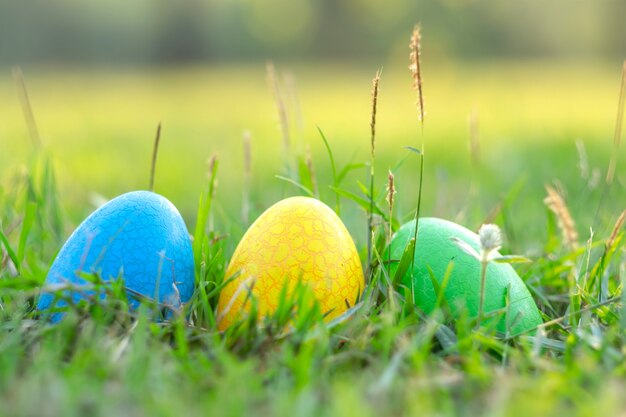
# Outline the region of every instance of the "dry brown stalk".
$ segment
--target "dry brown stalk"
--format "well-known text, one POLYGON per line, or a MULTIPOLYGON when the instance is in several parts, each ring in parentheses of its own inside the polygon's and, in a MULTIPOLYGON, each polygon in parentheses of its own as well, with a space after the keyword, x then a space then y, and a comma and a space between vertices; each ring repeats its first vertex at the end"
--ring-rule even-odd
POLYGON ((421 63, 420 59, 421 53, 421 27, 419 24, 415 26, 410 39, 410 63, 409 68, 412 74, 413 80, 413 87, 417 92, 418 98, 417 103, 418 117, 423 126, 425 111, 424 107, 423 90, 423 81, 421 71, 421 63))
POLYGON ((578 246, 578 234, 576 230, 575 223, 563 198, 553 187, 546 185, 545 187, 548 195, 544 200, 544 202, 549 209, 556 215, 558 226, 562 233, 565 244, 572 250, 575 250, 578 246))
POLYGON ((291 144, 288 119, 286 107, 280 90, 275 68, 273 62, 267 62, 266 69, 268 78, 268 82, 273 94, 277 108, 279 122, 283 140, 283 144, 288 163, 288 167, 290 171, 293 168, 291 150, 291 144))
POLYGON ((608 251, 614 244, 617 238, 617 236, 621 230, 626 220, 626 210, 624 210, 620 215, 615 223, 609 238, 606 243, 606 250, 608 251))
POLYGON ((380 68, 376 73, 372 81, 372 90, 371 94, 372 98, 372 105, 370 125, 371 131, 370 175, 370 204, 368 220, 367 260, 368 270, 370 271, 372 255, 372 241, 373 221, 374 199, 374 177, 375 141, 377 104, 379 84, 381 75, 380 68))
POLYGON ((319 194, 316 177, 312 158, 311 150, 309 145, 307 145, 306 150, 306 166, 310 176, 313 194, 316 196, 319 196, 319 194))
POLYGON ((40 148, 42 144, 34 114, 26 85, 21 67, 13 67, 13 76, 16 83, 20 102, 25 120, 29 131, 29 134, 35 148, 40 148))
POLYGON ((390 219, 393 208, 394 202, 394 198, 396 193, 394 177, 393 173, 390 171, 388 171, 387 197, 387 201, 390 211, 390 219))
POLYGON ((292 119, 297 129, 301 131, 303 127, 303 118, 301 112, 301 108, 299 99, 297 86, 296 79, 292 71, 288 71, 283 74, 283 78, 286 94, 289 100, 289 107, 292 111, 293 117, 292 119))
POLYGON ((371 119, 370 123, 371 133, 371 156, 373 160, 375 153, 375 131, 376 125, 377 103, 378 97, 379 85, 381 74, 380 68, 376 73, 372 81, 372 89, 371 94, 372 100, 371 119))
POLYGON ((151 165, 149 188, 150 191, 154 191, 154 185, 156 170, 156 163, 158 152, 160 142, 161 132, 161 125, 160 121, 157 127, 155 139, 153 147, 153 151, 151 165))
POLYGON ((242 220, 245 225, 247 225, 249 221, 250 201, 250 188, 252 163, 251 146, 251 133, 246 130, 243 134, 243 142, 244 164, 244 175, 242 211, 242 220))

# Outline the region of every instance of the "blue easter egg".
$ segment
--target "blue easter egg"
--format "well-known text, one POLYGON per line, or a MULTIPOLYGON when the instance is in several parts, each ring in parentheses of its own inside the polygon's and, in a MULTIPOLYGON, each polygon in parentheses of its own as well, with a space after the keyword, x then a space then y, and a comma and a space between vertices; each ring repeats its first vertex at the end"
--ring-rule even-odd
MULTIPOLYGON (((105 281, 121 278, 127 290, 131 307, 136 308, 139 303, 131 294, 136 293, 170 306, 177 307, 191 299, 194 287, 194 259, 189 234, 181 215, 170 201, 154 192, 136 191, 121 195, 99 208, 83 221, 67 240, 54 261, 45 280, 45 286, 37 305, 38 310, 48 309, 56 298, 52 292, 44 292, 46 288, 53 289, 60 284, 88 285, 87 281, 81 277, 79 273, 96 273, 105 281)), ((84 296, 84 292, 73 291, 65 294, 77 302, 84 296)), ((60 299, 55 305, 61 306, 66 303, 60 299)), ((59 320, 59 314, 53 320, 59 320)))

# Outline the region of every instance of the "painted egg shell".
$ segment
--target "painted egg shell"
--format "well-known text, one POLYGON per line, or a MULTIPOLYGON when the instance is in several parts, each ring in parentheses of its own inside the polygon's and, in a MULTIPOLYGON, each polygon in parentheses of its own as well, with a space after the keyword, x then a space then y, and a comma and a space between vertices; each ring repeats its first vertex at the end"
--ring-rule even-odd
MULTIPOLYGON (((457 315, 464 308, 471 317, 477 317, 479 308, 481 272, 481 265, 479 261, 465 252, 451 239, 454 237, 462 240, 478 251, 480 247, 478 234, 451 222, 435 218, 421 218, 419 222, 418 238, 416 242, 413 273, 409 269, 401 282, 413 292, 415 304, 428 314, 436 308, 436 295, 428 268, 430 268, 436 279, 440 284, 445 276, 449 263, 453 261, 453 268, 444 291, 444 296, 453 314, 457 315)), ((512 267, 508 264, 489 262, 487 269, 483 313, 506 308, 506 292, 509 298, 508 313, 497 316, 499 321, 496 326, 498 331, 513 334, 531 330, 542 323, 541 315, 527 287, 512 267)), ((415 220, 403 225, 393 237, 390 246, 392 260, 400 260, 409 241, 414 236, 415 220)), ((392 263, 391 274, 397 269, 398 263, 392 263)), ((485 324, 489 324, 489 320, 485 320, 485 324)))
MULTIPOLYGON (((160 195, 146 191, 136 191, 121 195, 100 207, 81 223, 68 239, 53 262, 45 281, 45 285, 66 284, 86 285, 86 281, 79 276, 79 272, 96 273, 105 281, 122 277, 129 294, 136 293, 172 306, 177 306, 189 300, 194 290, 194 261, 189 235, 183 219, 173 204, 160 195)), ((36 308, 43 310, 49 308, 54 299, 54 294, 42 292, 36 308)), ((136 298, 128 297, 132 307, 139 306, 136 298)), ((72 292, 73 301, 81 300, 81 294, 72 292)), ((59 315, 54 315, 53 320, 61 319, 59 315)), ((56 304, 61 307, 64 303, 60 301, 56 304)))
POLYGON ((249 293, 240 290, 246 282, 254 281, 252 296, 256 299, 260 317, 272 312, 278 307, 280 293, 284 286, 301 280, 313 290, 314 295, 327 319, 334 318, 347 310, 347 305, 353 305, 364 288, 364 277, 359 257, 351 236, 338 216, 328 206, 316 199, 303 197, 291 197, 278 202, 263 213, 250 227, 235 250, 226 273, 226 278, 237 276, 221 292, 218 304, 218 326, 221 331, 231 325, 242 312, 249 310, 250 302, 244 304, 249 293))

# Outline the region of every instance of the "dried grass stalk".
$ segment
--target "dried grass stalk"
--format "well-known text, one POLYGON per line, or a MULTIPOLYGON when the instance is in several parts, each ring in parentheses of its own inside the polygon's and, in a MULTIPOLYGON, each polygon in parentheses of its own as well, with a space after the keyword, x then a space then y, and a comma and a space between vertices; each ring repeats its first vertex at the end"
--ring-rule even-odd
POLYGON ((23 73, 20 67, 13 67, 13 75, 17 88, 20 102, 25 120, 29 131, 29 135, 35 148, 41 148, 42 142, 32 107, 23 73))
POLYGON ((245 226, 249 223, 250 203, 250 187, 252 172, 251 136, 250 132, 246 130, 243 134, 244 174, 243 183, 242 220, 245 226))
POLYGON ((390 213, 391 214, 393 210, 394 203, 394 199, 396 192, 394 174, 390 171, 388 171, 387 197, 386 199, 389 207, 390 213))
POLYGON ((149 190, 154 192, 154 186, 156 170, 156 164, 161 134, 161 123, 159 123, 157 127, 155 139, 153 147, 153 151, 151 163, 151 167, 149 185, 149 190))
POLYGON ((372 101, 371 118, 370 122, 371 138, 371 156, 373 160, 375 153, 375 139, 376 125, 377 105, 380 77, 381 79, 381 70, 379 69, 376 73, 372 81, 372 88, 371 95, 372 101))
POLYGON ((281 93, 274 65, 272 62, 267 62, 266 68, 269 86, 274 96, 274 99, 277 107, 278 117, 282 135, 283 145, 288 161, 288 166, 290 170, 293 168, 291 150, 291 143, 288 118, 285 102, 281 93))
POLYGON ((306 165, 309 172, 311 183, 313 193, 315 196, 319 196, 319 192, 317 182, 315 171, 313 163, 311 150, 309 145, 307 145, 306 150, 306 165))
POLYGON ((544 200, 544 202, 549 209, 555 214, 558 222, 558 226, 562 233, 564 242, 569 249, 574 250, 578 247, 578 234, 576 230, 575 223, 563 198, 553 187, 546 185, 547 196, 544 200))
POLYGON ((626 220, 626 210, 624 210, 620 215, 617 220, 612 230, 609 238, 606 243, 606 250, 609 250, 614 244, 616 240, 618 235, 622 228, 626 220))
POLYGON ((419 121, 423 124, 425 114, 423 92, 423 80, 421 72, 421 63, 420 59, 421 53, 421 27, 419 24, 415 26, 410 39, 410 63, 409 68, 412 74, 413 82, 413 87, 417 93, 418 99, 416 103, 417 107, 419 121))
POLYGON ((378 69, 372 81, 372 92, 371 90, 372 106, 370 124, 371 134, 370 143, 371 147, 370 162, 370 191, 370 204, 368 216, 368 229, 367 252, 367 257, 368 273, 371 269, 372 251, 373 214, 374 208, 374 178, 375 144, 376 122, 377 106, 379 86, 381 71, 378 69))

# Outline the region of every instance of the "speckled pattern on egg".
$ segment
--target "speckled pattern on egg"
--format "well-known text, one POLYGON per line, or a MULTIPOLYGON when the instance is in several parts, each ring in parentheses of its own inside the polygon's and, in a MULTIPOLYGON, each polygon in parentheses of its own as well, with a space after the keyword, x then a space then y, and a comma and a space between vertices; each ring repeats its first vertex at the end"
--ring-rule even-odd
POLYGON ((241 311, 249 309, 249 303, 243 306, 247 293, 241 283, 254 280, 253 295, 257 299, 260 316, 277 309, 280 293, 285 282, 296 282, 300 278, 312 288, 323 312, 330 312, 328 318, 336 317, 347 309, 346 302, 352 306, 365 285, 361 264, 353 240, 338 216, 327 206, 318 200, 304 197, 293 197, 278 202, 262 214, 247 231, 235 251, 226 273, 227 278, 241 273, 221 291, 218 307, 219 328, 224 329, 233 323, 241 311))
MULTIPOLYGON (((85 280, 79 277, 77 272, 98 273, 105 281, 123 276, 126 288, 151 298, 174 305, 190 300, 194 286, 194 265, 190 239, 184 221, 173 204, 160 195, 145 191, 136 191, 119 196, 96 210, 77 228, 64 245, 50 268, 45 284, 50 285, 66 283, 86 284, 85 280), (173 287, 175 282, 179 295, 173 287)), ((38 303, 38 309, 43 310, 49 307, 55 297, 50 293, 42 293, 38 303)), ((72 297, 76 302, 81 298, 80 293, 73 293, 72 297)), ((137 301, 131 298, 131 304, 136 307, 137 301)))

